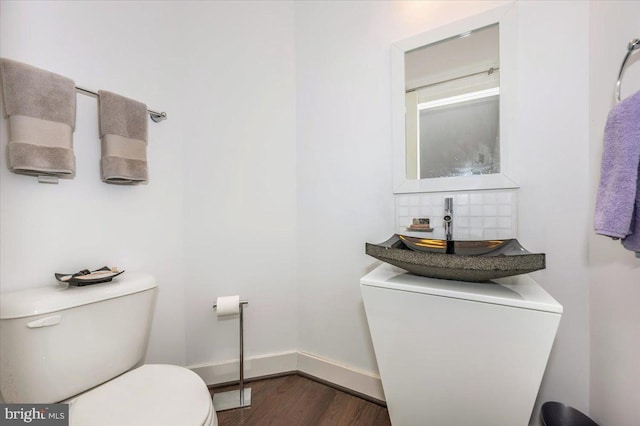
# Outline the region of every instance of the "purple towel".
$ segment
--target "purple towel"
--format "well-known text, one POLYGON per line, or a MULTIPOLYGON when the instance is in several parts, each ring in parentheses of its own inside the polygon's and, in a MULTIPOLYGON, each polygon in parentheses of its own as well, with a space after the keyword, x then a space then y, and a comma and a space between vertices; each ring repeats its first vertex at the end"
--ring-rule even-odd
POLYGON ((594 227, 597 234, 618 238, 622 238, 622 243, 625 248, 632 251, 640 252, 640 177, 639 173, 640 161, 640 91, 616 105, 609 114, 604 133, 604 148, 602 157, 601 176, 596 203, 594 227))

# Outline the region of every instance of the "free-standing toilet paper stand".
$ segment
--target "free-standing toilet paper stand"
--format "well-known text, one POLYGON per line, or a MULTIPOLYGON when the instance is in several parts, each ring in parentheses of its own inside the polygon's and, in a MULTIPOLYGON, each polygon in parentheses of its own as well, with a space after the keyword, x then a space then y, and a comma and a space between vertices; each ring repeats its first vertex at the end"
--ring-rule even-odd
MULTIPOLYGON (((248 407, 251 405, 251 388, 244 388, 244 374, 243 333, 243 305, 248 304, 248 301, 239 301, 239 356, 240 360, 239 373, 239 389, 214 394, 213 399, 213 404, 216 411, 222 411, 239 408, 248 407)), ((213 304, 213 309, 217 309, 218 305, 217 303, 213 304)))

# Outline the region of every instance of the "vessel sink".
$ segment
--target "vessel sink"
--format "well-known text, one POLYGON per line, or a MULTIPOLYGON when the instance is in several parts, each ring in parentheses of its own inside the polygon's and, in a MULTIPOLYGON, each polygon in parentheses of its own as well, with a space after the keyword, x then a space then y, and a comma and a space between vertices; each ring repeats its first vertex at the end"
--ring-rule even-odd
POLYGON ((545 253, 531 253, 522 247, 516 239, 473 241, 451 241, 419 238, 395 234, 385 242, 378 244, 366 243, 366 254, 382 261, 404 269, 414 274, 428 277, 471 282, 483 282, 502 277, 524 274, 545 268, 545 253))

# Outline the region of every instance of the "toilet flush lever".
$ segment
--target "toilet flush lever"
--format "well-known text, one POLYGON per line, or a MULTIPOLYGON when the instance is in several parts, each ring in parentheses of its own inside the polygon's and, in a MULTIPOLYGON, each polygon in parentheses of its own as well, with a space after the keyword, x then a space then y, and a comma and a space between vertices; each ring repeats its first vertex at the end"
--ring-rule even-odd
POLYGON ((59 315, 55 315, 53 316, 52 316, 33 321, 30 322, 25 325, 29 328, 38 328, 57 325, 61 322, 62 317, 59 315))

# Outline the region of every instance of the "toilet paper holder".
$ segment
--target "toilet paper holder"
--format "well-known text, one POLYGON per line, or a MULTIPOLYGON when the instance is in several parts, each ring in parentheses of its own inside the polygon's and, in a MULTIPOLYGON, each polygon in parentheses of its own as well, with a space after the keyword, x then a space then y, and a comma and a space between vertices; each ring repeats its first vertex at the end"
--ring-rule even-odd
MULTIPOLYGON (((215 411, 223 411, 238 408, 249 407, 251 404, 251 388, 244 388, 244 353, 243 330, 243 307, 249 303, 245 300, 241 300, 239 303, 239 354, 240 361, 239 372, 239 389, 235 390, 217 393, 214 393, 213 398, 213 403, 215 411)), ((213 303, 213 309, 217 309, 217 303, 213 303)))

